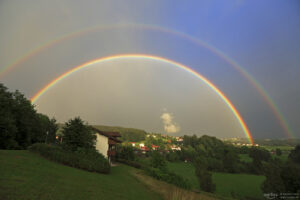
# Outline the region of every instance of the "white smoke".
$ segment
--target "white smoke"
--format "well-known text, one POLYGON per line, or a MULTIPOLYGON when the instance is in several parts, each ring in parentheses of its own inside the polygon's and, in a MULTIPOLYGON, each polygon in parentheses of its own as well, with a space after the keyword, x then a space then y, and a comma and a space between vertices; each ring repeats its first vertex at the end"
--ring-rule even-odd
POLYGON ((171 113, 164 112, 161 116, 161 118, 163 121, 164 126, 164 130, 168 133, 175 133, 181 130, 180 129, 180 128, 176 123, 172 122, 173 118, 173 115, 172 117, 171 113))

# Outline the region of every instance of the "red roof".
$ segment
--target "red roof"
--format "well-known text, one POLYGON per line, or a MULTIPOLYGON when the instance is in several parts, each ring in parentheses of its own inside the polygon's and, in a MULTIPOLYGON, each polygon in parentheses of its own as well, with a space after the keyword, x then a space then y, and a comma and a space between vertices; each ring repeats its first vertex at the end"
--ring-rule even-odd
POLYGON ((149 148, 145 146, 143 146, 142 145, 141 150, 148 151, 149 151, 149 148))
POLYGON ((152 148, 159 148, 159 146, 153 145, 152 144, 152 148))

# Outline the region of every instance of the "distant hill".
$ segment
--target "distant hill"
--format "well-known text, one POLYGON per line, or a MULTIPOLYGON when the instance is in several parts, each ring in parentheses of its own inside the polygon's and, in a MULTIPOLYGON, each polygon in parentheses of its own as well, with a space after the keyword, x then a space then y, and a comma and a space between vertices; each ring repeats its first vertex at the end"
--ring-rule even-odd
MULTIPOLYGON (((294 138, 292 139, 254 139, 254 143, 263 146, 295 146, 299 144, 300 144, 300 139, 298 138, 294 138)), ((246 138, 230 138, 228 139, 223 139, 224 142, 229 143, 243 143, 248 144, 249 142, 250 141, 246 138)))
MULTIPOLYGON (((135 142, 139 142, 145 140, 146 136, 148 133, 145 131, 140 129, 132 128, 128 128, 116 126, 112 126, 96 125, 89 125, 91 126, 102 131, 120 132, 121 136, 120 140, 125 141, 135 142)), ((58 125, 59 129, 57 134, 60 134, 62 130, 62 128, 64 124, 60 123, 58 125)))
POLYGON ((94 127, 102 131, 107 131, 118 132, 120 133, 122 137, 120 138, 122 141, 126 141, 137 142, 145 140, 145 138, 147 134, 147 132, 143 130, 139 129, 131 128, 127 128, 115 126, 111 126, 95 125, 91 125, 94 127))

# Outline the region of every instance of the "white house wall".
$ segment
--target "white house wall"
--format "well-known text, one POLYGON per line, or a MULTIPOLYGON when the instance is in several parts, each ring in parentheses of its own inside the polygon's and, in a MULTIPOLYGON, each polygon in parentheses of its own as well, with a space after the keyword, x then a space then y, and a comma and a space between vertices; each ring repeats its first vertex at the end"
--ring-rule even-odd
POLYGON ((102 135, 98 134, 97 133, 96 149, 99 153, 103 154, 106 159, 107 157, 107 153, 109 146, 108 142, 108 138, 102 135))

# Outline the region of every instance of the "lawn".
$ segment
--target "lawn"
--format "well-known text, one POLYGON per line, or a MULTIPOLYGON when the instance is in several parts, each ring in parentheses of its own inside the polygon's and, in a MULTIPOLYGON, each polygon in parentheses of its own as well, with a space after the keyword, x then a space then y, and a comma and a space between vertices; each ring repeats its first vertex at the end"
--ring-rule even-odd
POLYGON ((240 160, 241 161, 248 163, 251 163, 253 159, 247 154, 239 154, 240 160))
POLYGON ((282 155, 278 156, 275 154, 271 154, 273 158, 277 158, 284 162, 288 160, 288 157, 292 149, 293 151, 294 147, 290 146, 262 146, 262 147, 271 152, 273 151, 274 153, 277 148, 281 150, 282 151, 282 155))
MULTIPOLYGON (((263 182, 265 178, 264 176, 251 175, 247 174, 237 174, 221 173, 217 173, 213 172, 213 181, 216 185, 216 194, 223 196, 231 197, 233 195, 238 198, 245 197, 252 197, 256 198, 261 199, 263 198, 263 194, 260 188, 260 186, 263 182)), ((199 184, 197 179, 195 175, 194 166, 190 163, 177 162, 179 163, 168 163, 169 169, 176 173, 181 175, 190 180, 191 184, 193 185, 195 189, 199 189, 199 184)))
POLYGON ((100 200, 113 199, 152 199, 161 199, 161 197, 149 190, 135 178, 130 171, 135 169, 122 165, 116 167, 112 167, 111 172, 109 175, 88 172, 52 162, 45 159, 36 154, 26 151, 12 151, 0 150, 0 199, 23 200, 21 199, 31 200, 40 199, 44 200, 53 199, 64 200, 66 199, 83 200, 102 199, 100 200))

